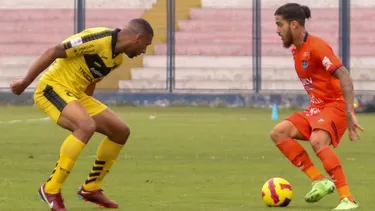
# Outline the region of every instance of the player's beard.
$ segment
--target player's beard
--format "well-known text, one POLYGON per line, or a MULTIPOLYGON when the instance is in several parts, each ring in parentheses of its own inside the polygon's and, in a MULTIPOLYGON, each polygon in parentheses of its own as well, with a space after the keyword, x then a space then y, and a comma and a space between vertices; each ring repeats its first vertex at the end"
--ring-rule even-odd
POLYGON ((129 52, 131 53, 126 53, 129 58, 131 59, 135 57, 136 57, 136 54, 134 53, 129 52))
POLYGON ((289 25, 289 29, 285 36, 283 40, 283 46, 286 48, 290 48, 293 43, 293 35, 292 35, 290 26, 289 25))

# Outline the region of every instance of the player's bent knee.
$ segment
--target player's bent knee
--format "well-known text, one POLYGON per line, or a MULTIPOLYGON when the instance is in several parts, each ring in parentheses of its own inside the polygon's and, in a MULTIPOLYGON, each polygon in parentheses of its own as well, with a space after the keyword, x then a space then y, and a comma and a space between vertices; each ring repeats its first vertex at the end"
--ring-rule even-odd
POLYGON ((84 132, 85 133, 89 134, 93 134, 94 133, 96 129, 96 125, 94 121, 90 118, 91 119, 84 120, 79 122, 78 129, 84 132))
POLYGON ((130 129, 126 124, 122 124, 124 125, 122 126, 120 131, 121 135, 123 138, 123 143, 119 143, 121 144, 125 144, 130 135, 130 129))
POLYGON ((317 152, 322 149, 326 147, 330 146, 331 142, 331 138, 329 132, 319 129, 313 131, 310 137, 310 143, 315 152, 317 152))
POLYGON ((290 137, 290 126, 289 122, 284 121, 276 125, 271 131, 270 136, 272 140, 276 143, 283 140, 284 139, 290 137))
POLYGON ((93 119, 89 118, 87 119, 78 121, 76 129, 73 132, 73 134, 82 141, 86 143, 87 143, 92 136, 95 132, 96 128, 96 125, 93 119))
POLYGON ((286 132, 285 134, 283 131, 284 130, 279 130, 281 129, 276 127, 272 129, 270 135, 271 139, 276 143, 277 143, 282 140, 286 138, 287 138, 286 132))
POLYGON ((277 127, 275 127, 271 130, 270 134, 270 138, 276 143, 281 139, 279 138, 281 134, 280 133, 280 132, 277 127))
POLYGON ((107 136, 114 142, 123 145, 125 144, 130 135, 130 128, 124 123, 120 124, 119 124, 115 127, 110 130, 112 130, 107 136))

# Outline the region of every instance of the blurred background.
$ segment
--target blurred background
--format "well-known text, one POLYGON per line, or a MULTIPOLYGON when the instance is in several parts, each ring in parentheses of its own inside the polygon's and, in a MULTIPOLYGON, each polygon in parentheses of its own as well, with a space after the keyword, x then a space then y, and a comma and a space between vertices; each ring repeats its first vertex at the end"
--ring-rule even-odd
MULTIPOLYGON (((294 70, 292 56, 288 49, 283 48, 274 23, 274 12, 276 8, 285 3, 294 1, 280 0, 115 0, 110 1, 100 0, 76 0, 60 1, 38 0, 38 2, 27 0, 3 0, 0 7, 0 87, 2 91, 0 99, 3 103, 31 103, 30 93, 18 97, 10 95, 8 87, 10 81, 22 77, 28 69, 31 63, 48 47, 60 42, 74 33, 88 27, 103 26, 114 28, 120 28, 132 18, 142 17, 148 20, 155 29, 155 40, 143 57, 132 59, 126 58, 122 66, 111 74, 98 85, 97 97, 107 103, 160 105, 189 104, 268 107, 274 104, 287 107, 295 106, 304 107, 308 100, 294 70)), ((374 71, 375 41, 375 2, 370 0, 329 0, 299 0, 298 3, 308 5, 312 11, 312 19, 307 22, 307 30, 327 40, 344 62, 353 75, 356 93, 363 110, 372 110, 367 107, 375 104, 372 93, 375 89, 375 75, 374 71)), ((34 82, 28 91, 33 91, 34 82)))

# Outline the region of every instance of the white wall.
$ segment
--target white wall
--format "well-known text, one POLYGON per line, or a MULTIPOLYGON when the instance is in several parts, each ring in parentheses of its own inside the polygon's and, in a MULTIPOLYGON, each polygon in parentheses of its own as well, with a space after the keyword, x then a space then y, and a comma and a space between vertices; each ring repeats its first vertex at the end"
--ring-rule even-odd
MULTIPOLYGON (((262 8, 276 8, 286 3, 297 2, 300 4, 305 5, 316 8, 329 8, 338 7, 338 0, 297 0, 299 1, 293 0, 262 0, 262 8)), ((252 0, 202 0, 203 7, 208 8, 252 8, 252 0)), ((375 8, 375 1, 371 0, 354 0, 350 2, 352 7, 371 7, 375 8)))
MULTIPOLYGON (((74 8, 74 0, 36 0, 38 1, 32 0, 1 0, 0 8, 74 8)), ((158 0, 86 0, 86 7, 89 8, 151 8, 153 3, 154 3, 158 0)))

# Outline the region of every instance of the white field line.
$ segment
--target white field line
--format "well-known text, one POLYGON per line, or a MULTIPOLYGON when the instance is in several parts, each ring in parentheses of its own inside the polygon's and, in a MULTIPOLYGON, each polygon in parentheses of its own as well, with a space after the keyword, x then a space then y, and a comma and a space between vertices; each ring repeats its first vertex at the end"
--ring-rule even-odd
POLYGON ((15 120, 0 121, 0 124, 5 124, 7 125, 21 123, 32 123, 39 122, 48 121, 51 119, 48 117, 44 117, 46 118, 39 118, 31 119, 15 120))

